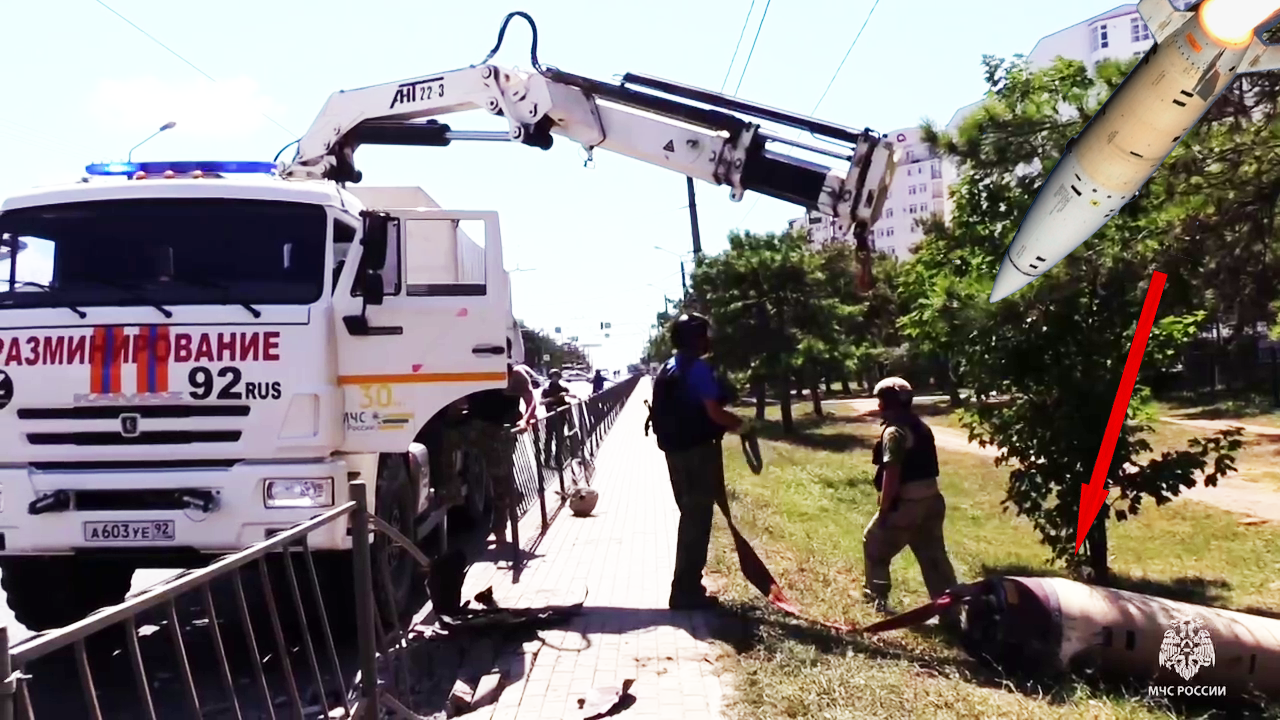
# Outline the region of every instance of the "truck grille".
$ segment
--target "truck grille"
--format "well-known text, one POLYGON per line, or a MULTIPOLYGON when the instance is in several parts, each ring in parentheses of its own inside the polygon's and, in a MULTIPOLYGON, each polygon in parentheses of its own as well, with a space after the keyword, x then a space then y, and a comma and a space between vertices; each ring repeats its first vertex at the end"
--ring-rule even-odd
POLYGON ((50 431, 25 433, 26 441, 33 446, 69 446, 92 447, 127 446, 170 446, 219 443, 237 443, 242 439, 242 430, 234 429, 238 422, 226 429, 175 429, 167 423, 157 421, 203 418, 244 418, 249 416, 251 408, 246 404, 227 405, 209 404, 147 404, 20 408, 16 413, 19 420, 40 422, 121 420, 119 429, 68 430, 66 425, 48 427, 50 431))
POLYGON ((234 443, 240 440, 242 433, 238 430, 194 430, 174 431, 161 431, 141 432, 133 436, 128 436, 115 432, 28 433, 26 437, 28 442, 33 445, 109 446, 166 445, 179 445, 203 443, 234 443))

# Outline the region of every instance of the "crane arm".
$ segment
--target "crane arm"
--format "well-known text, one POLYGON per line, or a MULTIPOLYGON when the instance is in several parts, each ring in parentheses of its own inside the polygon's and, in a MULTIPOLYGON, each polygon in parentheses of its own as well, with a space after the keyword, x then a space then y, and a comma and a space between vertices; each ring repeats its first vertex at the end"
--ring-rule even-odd
POLYGON ((833 217, 838 234, 853 233, 864 250, 868 228, 878 219, 896 164, 895 147, 870 130, 860 131, 654 78, 628 73, 621 84, 605 83, 550 68, 528 73, 486 64, 333 94, 300 142, 294 159, 281 167, 282 177, 358 183, 362 175, 354 166, 354 152, 361 144, 446 146, 455 140, 501 140, 550 149, 554 134, 580 144, 589 151, 600 148, 731 189, 731 199, 739 202, 748 189, 833 217), (505 118, 508 131, 457 131, 435 118, 476 109, 505 118), (740 115, 793 127, 827 140, 826 147, 798 142, 773 135, 740 115), (831 167, 772 150, 778 144, 802 148, 834 160, 831 167))

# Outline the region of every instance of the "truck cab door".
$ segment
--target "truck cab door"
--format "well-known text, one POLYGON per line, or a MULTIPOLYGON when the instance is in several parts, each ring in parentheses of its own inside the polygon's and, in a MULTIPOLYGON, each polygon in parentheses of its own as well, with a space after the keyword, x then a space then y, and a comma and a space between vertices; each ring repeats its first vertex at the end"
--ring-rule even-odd
POLYGON ((344 452, 405 452, 418 430, 441 408, 473 392, 506 386, 508 356, 507 331, 511 322, 509 281, 503 265, 497 212, 430 209, 400 209, 365 213, 362 237, 350 250, 333 292, 338 381, 344 398, 344 452), (463 221, 483 222, 483 248, 459 229, 463 221))

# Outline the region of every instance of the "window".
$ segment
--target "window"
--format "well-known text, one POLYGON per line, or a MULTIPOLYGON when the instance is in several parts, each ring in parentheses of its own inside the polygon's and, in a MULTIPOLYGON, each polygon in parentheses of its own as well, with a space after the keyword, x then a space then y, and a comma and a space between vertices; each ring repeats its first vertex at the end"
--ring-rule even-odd
POLYGON ((1099 27, 1095 26, 1091 30, 1091 52, 1097 52, 1099 49, 1099 27))
POLYGON ((905 153, 905 159, 907 163, 911 163, 916 161, 916 154, 914 150, 907 150, 905 153))
POLYGON ((894 228, 890 227, 885 230, 885 236, 890 237, 894 236, 894 228))
POLYGON ((886 218, 892 218, 894 213, 893 208, 889 207, 884 209, 884 214, 886 218))
POLYGON ((935 161, 931 167, 931 179, 941 179, 942 175, 942 169, 939 163, 935 161))
POLYGON ((917 205, 915 204, 910 204, 908 210, 909 214, 913 215, 916 214, 917 210, 917 205))
POLYGON ((482 296, 486 294, 485 270, 485 250, 482 244, 486 232, 481 221, 432 220, 411 219, 404 222, 405 266, 406 294, 410 296, 482 296))
POLYGON ((1100 48, 1105 49, 1109 47, 1108 32, 1106 23, 1099 26, 1099 44, 1100 48))
POLYGON ((917 189, 916 185, 913 184, 908 187, 908 194, 911 195, 916 195, 917 193, 917 189))
POLYGON ((936 199, 943 197, 943 183, 939 181, 933 183, 933 188, 932 197, 936 199))
POLYGON ((1139 15, 1131 18, 1131 41, 1134 43, 1149 41, 1151 37, 1149 28, 1139 15))
POLYGON ((918 190, 919 194, 925 194, 927 190, 927 184, 923 183, 922 183, 918 186, 918 190))
POLYGON ((308 305, 320 299, 325 288, 329 218, 323 206, 302 203, 233 199, 178 199, 150 198, 68 203, 11 210, 0 215, 0 233, 28 246, 14 260, 14 272, 20 280, 45 284, 50 290, 32 292, 33 286, 10 288, 0 283, 0 307, 57 307, 69 304, 81 307, 226 304, 230 303, 308 305))

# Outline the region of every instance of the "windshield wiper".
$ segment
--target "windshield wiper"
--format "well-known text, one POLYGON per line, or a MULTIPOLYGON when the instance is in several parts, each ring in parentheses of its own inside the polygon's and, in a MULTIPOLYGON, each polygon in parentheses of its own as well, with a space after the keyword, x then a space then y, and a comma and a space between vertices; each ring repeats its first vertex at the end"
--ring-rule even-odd
MULTIPOLYGON (((40 283, 28 281, 18 281, 15 286, 26 286, 35 287, 47 293, 51 293, 52 289, 46 285, 40 283)), ((79 308, 66 303, 63 303, 58 306, 64 307, 73 311, 82 319, 87 318, 87 313, 79 308)))
POLYGON ((230 286, 226 284, 200 277, 179 277, 176 282, 182 282, 200 287, 215 289, 224 291, 225 295, 223 299, 225 304, 238 304, 252 314, 255 319, 261 318, 262 313, 257 308, 246 302, 239 302, 233 301, 230 297, 230 286))
POLYGON ((167 320, 173 317, 173 313, 162 305, 153 301, 134 286, 106 280, 92 280, 88 282, 102 285, 125 292, 133 299, 140 300, 162 313, 167 320))

